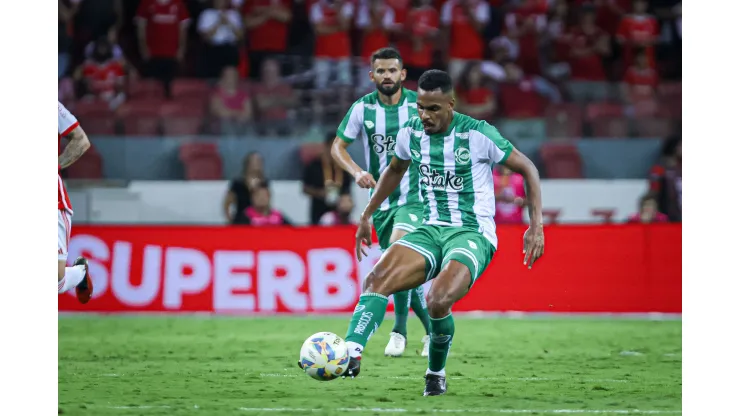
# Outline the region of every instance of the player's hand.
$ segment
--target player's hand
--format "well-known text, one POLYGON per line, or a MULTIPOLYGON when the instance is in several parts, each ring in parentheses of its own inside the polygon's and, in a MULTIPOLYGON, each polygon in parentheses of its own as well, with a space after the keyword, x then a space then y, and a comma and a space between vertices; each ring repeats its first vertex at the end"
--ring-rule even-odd
POLYGON ((524 235, 524 246, 523 250, 524 258, 524 265, 531 269, 538 258, 539 259, 544 253, 544 231, 542 225, 535 225, 528 228, 524 235))
POLYGON ((361 217, 356 234, 356 254, 358 261, 361 261, 363 257, 367 257, 367 254, 363 245, 364 243, 369 249, 372 245, 371 237, 372 235, 371 226, 369 220, 361 217))
POLYGON ((364 189, 373 188, 376 186, 376 182, 373 177, 369 172, 365 171, 362 171, 355 173, 354 178, 357 185, 364 189))

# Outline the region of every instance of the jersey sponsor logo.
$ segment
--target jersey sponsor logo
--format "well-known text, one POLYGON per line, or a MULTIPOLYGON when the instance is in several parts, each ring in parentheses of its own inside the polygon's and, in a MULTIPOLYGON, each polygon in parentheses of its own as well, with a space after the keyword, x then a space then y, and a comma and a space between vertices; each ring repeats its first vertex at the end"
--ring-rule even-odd
POLYGON ((462 140, 468 140, 469 138, 469 133, 456 133, 455 136, 462 140))
POLYGON ((363 311, 365 309, 365 305, 362 305, 358 304, 354 310, 354 313, 357 313, 363 311))
POLYGON ((420 179, 420 184, 426 187, 431 187, 435 190, 447 190, 448 188, 455 191, 461 191, 463 188, 463 178, 449 171, 441 173, 435 169, 433 169, 428 165, 422 163, 419 167, 420 179))
POLYGON ((456 163, 462 165, 469 164, 471 159, 470 153, 468 149, 464 148, 459 148, 454 151, 455 159, 456 163))
POLYGON ((468 244, 469 245, 471 249, 477 250, 477 246, 473 241, 469 240, 467 240, 468 244))
POLYGON ((363 122, 368 129, 371 129, 375 127, 374 122, 370 121, 371 120, 367 120, 363 122))
POLYGON ((412 155, 416 158, 421 158, 421 154, 417 151, 413 149, 411 149, 411 151, 412 155))
POLYGON ((379 154, 387 152, 393 152, 395 148, 395 138, 392 136, 385 136, 381 134, 374 134, 370 137, 374 152, 379 154))
POLYGON ((359 335, 363 335, 368 325, 372 319, 374 314, 371 312, 363 312, 356 327, 353 332, 359 335))

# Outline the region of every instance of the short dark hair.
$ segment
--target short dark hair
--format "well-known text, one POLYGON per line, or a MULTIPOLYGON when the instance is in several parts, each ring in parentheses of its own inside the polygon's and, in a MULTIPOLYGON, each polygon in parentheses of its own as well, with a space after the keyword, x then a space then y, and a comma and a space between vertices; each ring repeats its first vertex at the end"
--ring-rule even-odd
POLYGON ((418 83, 418 88, 425 91, 433 91, 438 89, 443 93, 449 93, 453 88, 452 80, 447 72, 435 69, 424 71, 424 73, 420 76, 418 83))
POLYGON ((372 65, 376 60, 381 59, 397 59, 403 68, 403 61, 399 51, 392 47, 385 47, 375 51, 372 55, 370 61, 372 65))

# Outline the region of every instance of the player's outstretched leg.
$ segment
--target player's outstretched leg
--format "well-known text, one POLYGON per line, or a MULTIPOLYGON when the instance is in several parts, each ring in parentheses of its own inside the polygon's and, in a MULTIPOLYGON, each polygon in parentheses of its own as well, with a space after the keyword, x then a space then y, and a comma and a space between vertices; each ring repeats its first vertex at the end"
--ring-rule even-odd
POLYGON ((58 285, 58 293, 63 293, 75 287, 77 297, 80 302, 84 304, 88 302, 92 296, 93 290, 92 282, 89 275, 87 259, 79 256, 72 267, 65 267, 65 262, 60 260, 59 262, 58 285))
POLYGON ((411 291, 407 290, 393 294, 394 304, 394 311, 395 319, 394 326, 390 335, 390 339, 385 349, 385 356, 397 357, 401 356, 405 350, 407 343, 407 323, 409 311, 411 291))
POLYGON ((429 311, 431 319, 431 329, 428 368, 426 372, 426 385, 423 396, 434 396, 446 393, 447 389, 445 367, 448 354, 455 332, 454 320, 451 313, 452 305, 466 294, 472 282, 471 272, 467 266, 455 260, 451 260, 443 268, 432 284, 427 298, 429 311))
POLYGON ((362 352, 369 339, 382 323, 386 310, 389 296, 397 292, 414 288, 422 284, 426 278, 425 270, 426 266, 425 259, 421 254, 407 247, 399 245, 393 245, 383 256, 363 282, 363 292, 351 318, 347 334, 345 338, 350 356, 350 362, 345 376, 355 377, 359 374, 362 352))
POLYGON ((425 330, 425 335, 422 339, 423 347, 421 355, 424 357, 428 357, 429 351, 431 322, 425 298, 423 285, 416 288, 416 289, 409 291, 410 295, 410 306, 420 320, 425 330))

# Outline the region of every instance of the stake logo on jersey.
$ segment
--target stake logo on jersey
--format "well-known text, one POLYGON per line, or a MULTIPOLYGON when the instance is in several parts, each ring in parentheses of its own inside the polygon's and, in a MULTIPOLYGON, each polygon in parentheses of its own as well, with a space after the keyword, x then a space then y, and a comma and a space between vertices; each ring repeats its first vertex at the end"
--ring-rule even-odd
MULTIPOLYGON (((385 169, 390 163, 395 151, 397 136, 400 127, 411 118, 417 115, 416 100, 416 93, 403 88, 399 104, 391 106, 381 103, 378 90, 364 96, 355 102, 344 118, 337 131, 337 136, 347 142, 351 142, 360 138, 365 150, 366 169, 377 181, 385 169)), ((379 211, 385 211, 403 205, 420 201, 418 182, 418 172, 409 170, 404 176, 400 185, 381 205, 379 211)))
POLYGON ((429 186, 435 190, 447 190, 447 188, 458 192, 463 190, 464 181, 462 177, 456 175, 449 171, 441 173, 425 164, 421 164, 418 169, 420 174, 420 183, 422 190, 427 189, 429 186))
POLYGON ((506 160, 513 148, 510 142, 502 137, 496 129, 484 121, 480 121, 455 112, 451 125, 446 132, 430 135, 425 134, 420 118, 416 117, 409 120, 396 136, 395 154, 397 158, 411 161, 409 170, 417 173, 420 192, 422 196, 424 208, 424 224, 463 227, 479 232, 496 247, 497 243, 493 218, 495 213, 495 195, 493 187, 492 165, 506 160))

